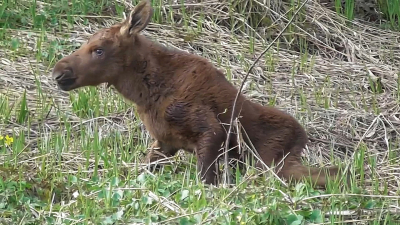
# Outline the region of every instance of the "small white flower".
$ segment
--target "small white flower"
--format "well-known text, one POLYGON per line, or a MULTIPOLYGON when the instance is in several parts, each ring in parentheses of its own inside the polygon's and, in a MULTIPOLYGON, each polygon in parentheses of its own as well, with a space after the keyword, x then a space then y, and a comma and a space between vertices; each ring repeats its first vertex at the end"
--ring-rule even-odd
POLYGON ((79 192, 77 191, 76 191, 72 194, 74 198, 77 198, 79 196, 79 192))

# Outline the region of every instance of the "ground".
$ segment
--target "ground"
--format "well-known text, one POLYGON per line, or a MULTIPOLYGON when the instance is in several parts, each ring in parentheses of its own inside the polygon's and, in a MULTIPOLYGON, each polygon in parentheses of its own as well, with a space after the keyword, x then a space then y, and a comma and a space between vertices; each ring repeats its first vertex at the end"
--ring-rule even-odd
MULTIPOLYGON (((235 180, 231 186, 207 187, 196 176, 196 159, 187 153, 176 156, 159 171, 149 171, 140 161, 152 141, 135 112, 134 105, 120 97, 113 88, 99 87, 84 88, 68 93, 59 90, 49 74, 57 61, 81 45, 95 30, 122 20, 124 12, 128 14, 131 4, 125 1, 102 1, 98 2, 64 1, 7 2, 0 7, 0 181, 0 222, 16 224, 147 224, 151 222, 166 224, 400 224, 400 150, 400 88, 400 52, 399 33, 362 20, 347 21, 336 13, 314 2, 306 5, 306 13, 297 19, 255 66, 245 84, 243 93, 253 101, 266 105, 273 105, 295 116, 307 130, 310 140, 304 153, 303 163, 314 166, 340 165, 353 175, 349 187, 340 181, 330 183, 326 190, 312 188, 308 181, 289 186, 285 180, 279 180, 269 172, 259 175, 254 169, 243 175, 233 170, 235 180)), ((143 34, 156 41, 201 55, 225 71, 228 79, 239 87, 252 63, 286 24, 299 5, 285 5, 292 11, 279 20, 280 11, 268 11, 272 18, 258 27, 250 26, 246 13, 231 13, 232 1, 210 1, 206 4, 188 0, 186 6, 170 1, 157 1, 152 21, 143 34)))

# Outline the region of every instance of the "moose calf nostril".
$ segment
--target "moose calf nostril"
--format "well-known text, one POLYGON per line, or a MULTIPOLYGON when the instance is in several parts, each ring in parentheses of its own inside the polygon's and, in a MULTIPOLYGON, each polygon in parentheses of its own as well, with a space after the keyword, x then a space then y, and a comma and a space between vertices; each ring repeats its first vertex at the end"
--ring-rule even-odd
POLYGON ((72 71, 69 69, 65 69, 67 70, 53 72, 53 79, 56 79, 54 80, 59 81, 65 78, 70 78, 72 75, 72 71))
POLYGON ((59 74, 56 78, 56 80, 60 80, 63 76, 63 74, 59 74))
POLYGON ((59 80, 64 76, 64 73, 62 72, 56 72, 53 74, 53 78, 58 81, 59 80))

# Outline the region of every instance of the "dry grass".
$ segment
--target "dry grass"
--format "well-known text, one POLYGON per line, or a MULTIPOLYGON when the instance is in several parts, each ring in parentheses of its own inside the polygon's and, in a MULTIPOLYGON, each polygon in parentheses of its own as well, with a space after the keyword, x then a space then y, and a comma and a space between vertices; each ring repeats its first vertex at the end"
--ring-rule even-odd
MULTIPOLYGON (((263 104, 273 104, 297 117, 307 130, 311 141, 305 151, 304 161, 312 165, 327 165, 343 162, 353 168, 355 161, 364 163, 365 180, 362 186, 366 193, 373 193, 387 185, 387 198, 398 196, 400 188, 400 94, 399 89, 400 59, 400 33, 381 29, 362 21, 347 21, 314 1, 309 1, 302 21, 293 23, 294 32, 286 34, 280 41, 279 48, 275 46, 258 63, 248 80, 243 92, 254 101, 263 104), (300 38, 310 48, 309 54, 301 53, 300 38), (382 92, 372 90, 371 84, 383 86, 382 92), (362 160, 357 152, 364 151, 362 160)), ((106 116, 82 119, 72 110, 70 94, 59 91, 49 74, 52 68, 45 63, 36 61, 35 57, 29 53, 38 48, 37 41, 42 38, 42 33, 18 29, 8 29, 6 35, 22 38, 27 51, 19 54, 7 48, 0 49, 0 97, 9 99, 9 106, 18 105, 19 98, 25 90, 31 119, 30 126, 19 125, 11 120, 0 123, 0 135, 26 133, 26 147, 30 151, 23 151, 17 158, 18 164, 30 167, 34 171, 40 169, 37 157, 52 157, 52 150, 47 154, 41 154, 40 145, 51 138, 53 132, 66 132, 65 121, 72 123, 68 145, 74 146, 81 141, 79 132, 84 128, 89 133, 101 128, 101 133, 105 138, 117 131, 134 138, 144 146, 148 145, 149 137, 134 113, 128 106, 106 116), (51 106, 45 113, 41 107, 47 104, 51 106), (44 114, 43 119, 35 119, 38 114, 44 114)), ((239 21, 245 18, 238 13, 229 15, 229 1, 188 1, 185 7, 189 15, 188 26, 193 28, 202 23, 202 31, 194 33, 183 25, 150 23, 144 34, 154 40, 204 56, 231 74, 231 81, 238 86, 255 58, 279 32, 289 19, 286 14, 290 4, 275 5, 271 3, 264 6, 261 1, 253 0, 254 7, 269 16, 272 22, 269 26, 255 28, 259 32, 253 36, 237 29, 235 35, 228 26, 232 18, 239 21)), ((46 32, 47 42, 68 37, 67 43, 80 45, 96 30, 120 20, 119 18, 99 16, 88 25, 78 23, 71 32, 46 32)), ((77 169, 86 163, 87 158, 77 149, 61 153, 63 165, 61 173, 78 173, 77 169)), ((122 101, 114 90, 98 87, 98 96, 103 104, 117 105, 116 101, 122 101)), ((169 15, 172 11, 176 20, 184 19, 180 3, 165 3, 161 9, 163 16, 169 15)), ((394 200, 387 208, 393 211, 399 210, 398 200, 394 200)), ((359 212, 358 216, 351 218, 366 222, 365 216, 370 212, 359 212)), ((132 168, 135 162, 122 162, 121 168, 132 168)), ((70 53, 71 48, 60 50, 64 56, 70 53)), ((131 6, 129 2, 120 0, 116 2, 131 6)), ((0 161, 5 161, 8 155, 1 155, 0 161)), ((183 210, 175 205, 173 210, 183 210)), ((94 170, 81 171, 88 174, 94 170)), ((115 154, 123 154, 121 149, 115 154)), ((100 159, 99 165, 105 165, 100 159)))

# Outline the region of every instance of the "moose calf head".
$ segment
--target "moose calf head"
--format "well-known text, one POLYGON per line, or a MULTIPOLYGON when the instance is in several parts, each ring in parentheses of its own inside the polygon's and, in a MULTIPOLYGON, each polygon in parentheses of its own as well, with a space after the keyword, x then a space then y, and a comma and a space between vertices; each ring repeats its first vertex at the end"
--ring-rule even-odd
POLYGON ((91 36, 88 41, 84 44, 75 52, 61 59, 55 66, 51 75, 56 81, 61 90, 68 91, 85 86, 96 86, 102 83, 112 84, 123 73, 124 68, 128 66, 135 54, 143 54, 143 50, 141 49, 139 44, 135 43, 138 33, 146 27, 152 15, 152 9, 150 4, 147 0, 143 0, 131 12, 128 18, 121 23, 100 30, 91 36))

